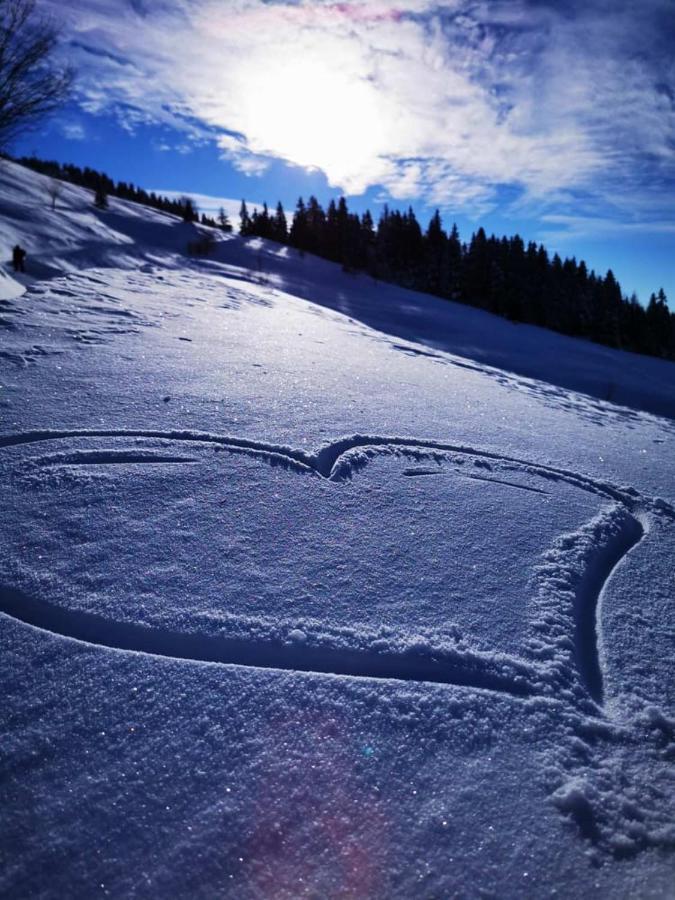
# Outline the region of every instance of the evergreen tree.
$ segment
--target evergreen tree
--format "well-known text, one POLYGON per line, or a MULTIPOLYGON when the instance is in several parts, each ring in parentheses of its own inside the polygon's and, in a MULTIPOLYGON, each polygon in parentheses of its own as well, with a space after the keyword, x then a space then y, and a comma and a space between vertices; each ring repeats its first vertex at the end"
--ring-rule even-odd
POLYGON ((374 271, 375 265, 375 245, 376 239, 374 222, 370 211, 366 210, 363 214, 359 222, 358 236, 359 256, 356 265, 370 271, 374 271))
POLYGON ((330 260, 336 262, 340 260, 339 247, 339 231, 337 205, 332 198, 326 212, 320 250, 321 255, 330 260))
POLYGON ((646 320, 650 352, 655 355, 667 357, 672 350, 672 330, 671 315, 668 308, 665 292, 662 287, 657 294, 652 293, 646 311, 646 320))
POLYGON ((285 244, 288 242, 288 228, 286 216, 281 202, 278 202, 274 216, 271 223, 272 239, 280 243, 285 244))
POLYGON ((472 236, 468 250, 463 259, 461 294, 463 302, 486 309, 490 307, 491 293, 491 266, 487 238, 484 230, 481 226, 472 236))
POLYGON ((323 210, 315 196, 310 196, 307 206, 306 212, 307 226, 307 245, 305 249, 312 253, 321 254, 321 250, 325 243, 325 222, 326 218, 323 210))
POLYGON ((268 206, 265 201, 261 211, 254 211, 252 218, 252 230, 255 235, 268 239, 272 237, 272 221, 269 212, 268 206))
POLYGON ((352 244, 352 227, 353 221, 350 216, 346 200, 344 196, 339 198, 336 217, 337 233, 337 243, 336 248, 337 256, 337 260, 344 265, 348 264, 349 258, 353 251, 352 244))
POLYGON ((246 237, 251 235, 252 222, 248 212, 247 206, 245 200, 242 200, 240 211, 240 227, 239 231, 241 236, 246 237))
POLYGON ((95 195, 94 204, 97 209, 103 210, 108 209, 109 205, 107 192, 103 184, 99 183, 96 188, 95 195))
POLYGON ((191 224, 198 221, 199 217, 198 211, 194 202, 191 197, 185 196, 180 199, 182 220, 185 224, 191 224))
POLYGON ((219 211, 218 218, 218 226, 222 231, 227 233, 231 233, 233 229, 226 212, 222 206, 219 211))
POLYGON ((440 295, 447 295, 449 287, 449 272, 447 247, 448 239, 443 229, 439 209, 435 213, 430 221, 425 236, 425 289, 432 293, 440 295))
POLYGON ((463 276, 462 272, 463 268, 463 251, 458 229, 456 224, 454 224, 448 236, 447 245, 448 277, 448 281, 445 293, 450 299, 460 299, 460 294, 463 276))
POLYGON ((297 203, 290 231, 290 244, 300 250, 304 251, 308 249, 308 224, 307 213, 304 201, 301 196, 297 203))

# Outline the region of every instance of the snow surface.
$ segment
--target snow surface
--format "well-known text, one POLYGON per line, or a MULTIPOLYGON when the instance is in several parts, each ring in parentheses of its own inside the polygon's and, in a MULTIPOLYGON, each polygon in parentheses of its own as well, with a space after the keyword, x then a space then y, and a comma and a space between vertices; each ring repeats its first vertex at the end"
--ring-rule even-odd
POLYGON ((392 897, 670 897, 675 877, 675 703, 672 674, 675 529, 675 366, 566 338, 389 286, 277 245, 220 235, 213 259, 192 261, 183 252, 198 228, 120 200, 97 212, 87 191, 69 186, 52 213, 42 177, 9 163, 0 166, 0 242, 4 258, 17 240, 29 250, 26 276, 0 270, 0 625, 1 657, 0 895, 15 897, 387 898, 392 897))

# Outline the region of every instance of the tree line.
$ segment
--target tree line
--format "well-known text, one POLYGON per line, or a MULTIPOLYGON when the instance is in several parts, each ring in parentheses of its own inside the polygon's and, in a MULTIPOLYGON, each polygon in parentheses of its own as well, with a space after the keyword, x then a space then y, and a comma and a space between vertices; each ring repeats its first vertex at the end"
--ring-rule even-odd
MULTIPOLYGON (((272 239, 342 264, 344 268, 369 272, 374 277, 490 311, 518 322, 527 322, 610 346, 675 360, 675 313, 670 312, 663 288, 651 296, 645 309, 634 294, 628 299, 610 269, 604 277, 589 270, 584 262, 549 254, 543 244, 525 243, 520 236, 498 238, 479 228, 467 244, 461 241, 456 226, 446 233, 437 211, 424 232, 410 207, 405 213, 385 208, 376 226, 368 210, 361 217, 349 211, 344 197, 330 203, 325 212, 314 196, 306 203, 299 199, 290 229, 281 203, 271 215, 266 204, 250 216, 244 202, 241 211, 241 234, 272 239)), ((54 110, 69 95, 74 73, 52 61, 59 34, 51 21, 37 14, 36 0, 0 0, 0 148, 34 121, 54 110)), ((232 230, 224 209, 216 219, 200 215, 191 198, 168 199, 125 182, 117 182, 90 168, 29 158, 15 160, 45 175, 93 190, 97 208, 106 209, 108 194, 225 231, 232 230)), ((193 251, 203 253, 210 240, 192 242, 193 251)), ((50 194, 55 209, 58 193, 58 182, 53 180, 50 194)))
POLYGON ((626 298, 611 269, 603 277, 588 269, 586 262, 549 253, 543 244, 525 243, 519 235, 508 237, 488 236, 481 226, 466 243, 462 242, 456 224, 446 233, 437 210, 424 231, 411 208, 404 212, 385 207, 376 225, 369 210, 360 216, 349 211, 346 199, 332 200, 325 211, 314 196, 306 202, 300 197, 289 227, 281 202, 272 213, 266 205, 250 214, 244 201, 240 213, 240 234, 274 240, 341 264, 346 270, 365 271, 375 278, 489 311, 516 322, 529 323, 612 347, 675 360, 675 313, 670 312, 663 288, 652 294, 645 309, 634 294, 626 298))
MULTIPOLYGON (((626 298, 611 269, 603 277, 588 269, 584 261, 549 254, 543 244, 525 243, 519 235, 505 237, 488 236, 482 226, 463 243, 455 224, 447 233, 437 210, 424 231, 411 208, 403 212, 385 207, 376 224, 368 209, 361 215, 351 212, 344 197, 330 202, 326 211, 313 195, 307 202, 299 198, 290 225, 281 202, 271 212, 266 204, 250 213, 244 201, 240 211, 240 233, 243 237, 260 236, 341 264, 346 271, 364 271, 374 278, 486 310, 517 322, 528 323, 616 348, 675 360, 675 313, 670 312, 663 288, 651 295, 645 309, 634 294, 626 298)), ((107 195, 139 203, 179 217, 186 222, 196 222, 228 232, 233 229, 223 209, 216 219, 201 215, 190 196, 170 199, 122 181, 118 182, 94 169, 29 157, 14 160, 40 173, 93 190, 97 206, 105 208, 107 195)))
POLYGON ((95 196, 95 206, 106 209, 108 196, 138 203, 179 217, 184 221, 190 223, 198 223, 230 232, 232 228, 225 211, 221 210, 216 219, 200 213, 191 197, 169 198, 157 194, 123 181, 116 182, 107 175, 89 167, 81 167, 71 164, 62 164, 55 161, 46 161, 33 157, 11 158, 15 162, 48 177, 74 184, 91 190, 95 196))

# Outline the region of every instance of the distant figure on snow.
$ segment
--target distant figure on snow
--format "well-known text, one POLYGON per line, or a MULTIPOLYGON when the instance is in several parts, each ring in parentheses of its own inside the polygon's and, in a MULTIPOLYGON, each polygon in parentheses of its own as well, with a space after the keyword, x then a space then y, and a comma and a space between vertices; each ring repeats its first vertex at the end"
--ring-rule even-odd
POLYGON ((25 262, 27 251, 18 244, 13 249, 12 261, 14 270, 16 272, 25 272, 25 262))

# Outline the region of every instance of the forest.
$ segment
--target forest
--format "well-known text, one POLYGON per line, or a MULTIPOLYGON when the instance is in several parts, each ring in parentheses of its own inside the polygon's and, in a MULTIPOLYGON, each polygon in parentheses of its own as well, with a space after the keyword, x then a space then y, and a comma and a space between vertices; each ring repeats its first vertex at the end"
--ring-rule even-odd
MULTIPOLYGON (((645 309, 636 296, 625 296, 611 269, 603 276, 589 270, 585 262, 549 253, 542 243, 525 242, 519 235, 496 237, 480 227, 464 243, 455 224, 446 232, 438 210, 423 230, 412 208, 402 211, 385 207, 376 223, 369 210, 360 215, 350 211, 345 197, 331 201, 325 210, 313 195, 306 202, 300 197, 290 222, 280 202, 272 213, 266 204, 250 213, 244 201, 240 212, 240 233, 244 238, 256 236, 291 246, 301 252, 314 254, 341 265, 345 270, 370 274, 374 278, 475 307, 521 323, 528 323, 616 348, 675 360, 675 314, 670 311, 663 288, 651 295, 645 309)), ((209 227, 233 230, 224 210, 216 220, 200 213, 189 196, 169 199, 91 169, 29 157, 14 160, 45 175, 92 189, 98 206, 105 207, 108 195, 142 204, 209 227)))

